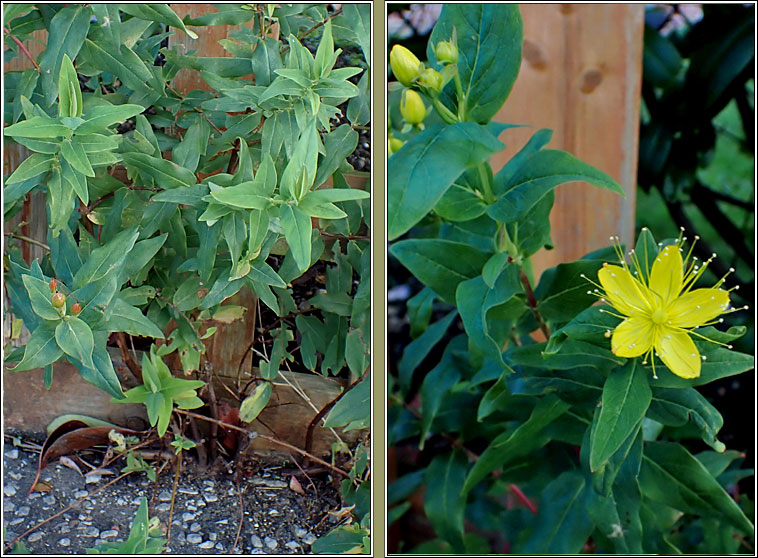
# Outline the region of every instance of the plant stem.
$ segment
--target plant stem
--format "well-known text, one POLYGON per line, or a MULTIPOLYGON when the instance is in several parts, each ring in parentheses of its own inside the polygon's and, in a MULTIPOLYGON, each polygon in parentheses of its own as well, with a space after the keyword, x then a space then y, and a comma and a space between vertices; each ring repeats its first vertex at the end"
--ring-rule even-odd
POLYGON ((458 105, 458 119, 461 121, 465 121, 466 104, 466 100, 464 96, 460 79, 458 72, 456 71, 454 78, 457 93, 458 105))
POLYGON ((285 447, 300 454, 325 467, 347 478, 350 476, 346 471, 334 466, 323 460, 297 447, 268 435, 258 433, 233 425, 198 414, 193 412, 175 408, 174 411, 175 412, 210 422, 214 422, 226 428, 236 430, 243 433, 248 436, 254 433, 255 437, 263 439, 280 446, 285 447))
POLYGON ((177 463, 175 471, 175 475, 172 490, 170 507, 169 514, 166 537, 167 539, 166 545, 170 544, 171 527, 173 516, 175 501, 175 497, 177 490, 179 478, 181 470, 183 453, 182 451, 179 451, 177 458, 177 463))
POLYGON ((50 252, 49 246, 39 241, 29 237, 23 235, 19 235, 14 233, 4 233, 4 235, 13 238, 35 245, 43 248, 50 252))
POLYGON ((488 170, 486 166, 488 163, 483 161, 478 167, 479 174, 481 183, 483 190, 484 200, 487 205, 491 205, 495 203, 495 198, 492 184, 490 180, 488 170))
POLYGON ((16 37, 11 34, 9 28, 5 27, 4 30, 7 35, 17 44, 22 51, 32 63, 37 71, 41 74, 41 69, 37 62, 22 42, 16 37))
POLYGON ((549 340, 551 334, 548 326, 542 317, 537 307, 538 304, 530 283, 529 279, 522 268, 520 272, 520 277, 527 296, 527 301, 540 328, 546 339, 549 340))
POLYGON ((432 105, 443 120, 448 124, 453 124, 459 121, 456 115, 452 113, 449 109, 442 104, 437 97, 431 98, 432 105))

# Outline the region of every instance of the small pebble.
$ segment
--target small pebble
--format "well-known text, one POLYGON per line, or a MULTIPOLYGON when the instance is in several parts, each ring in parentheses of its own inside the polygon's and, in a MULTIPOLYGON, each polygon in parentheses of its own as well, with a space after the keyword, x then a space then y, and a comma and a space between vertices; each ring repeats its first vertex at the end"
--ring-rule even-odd
POLYGON ((13 472, 9 472, 8 475, 15 480, 20 480, 23 476, 21 473, 13 472))
POLYGON ((200 492, 196 489, 179 488, 178 491, 179 493, 187 495, 198 495, 199 493, 200 492))
POLYGON ((4 487, 4 492, 5 496, 11 497, 13 496, 17 493, 17 489, 16 486, 11 483, 7 483, 4 487))
POLYGON ((58 531, 60 534, 64 534, 68 533, 72 530, 71 529, 69 525, 65 523, 63 523, 58 526, 58 531))
POLYGON ((13 526, 17 525, 23 522, 24 520, 24 518, 18 518, 9 522, 10 525, 13 526))
POLYGON ((188 543, 195 544, 199 544, 203 542, 203 538, 200 534, 194 533, 187 535, 186 539, 188 543))
POLYGON ((256 548, 262 548, 264 545, 263 541, 256 535, 254 534, 252 535, 251 536, 251 544, 256 548))
POLYGON ((285 481, 274 479, 255 477, 252 481, 254 485, 267 487, 272 488, 287 488, 288 484, 285 481))
POLYGON ((79 499, 85 497, 89 494, 87 490, 78 490, 74 492, 74 498, 79 499))
POLYGON ((63 538, 59 540, 58 544, 63 547, 67 547, 71 545, 71 540, 68 538, 63 538))
POLYGON ((278 542, 274 539, 270 537, 265 537, 264 542, 264 543, 268 548, 273 550, 274 549, 278 546, 278 542))
POLYGON ((215 524, 220 525, 227 525, 228 523, 228 519, 223 519, 215 522, 217 523, 215 524))
POLYGON ((171 499, 171 493, 167 491, 161 491, 158 496, 158 500, 162 502, 169 502, 171 499))
POLYGON ((209 535, 209 540, 213 541, 215 542, 217 538, 217 533, 213 532, 210 532, 209 535))
POLYGON ((261 548, 255 548, 249 553, 254 554, 265 554, 265 551, 261 548))
POLYGON ((211 503, 218 501, 218 497, 216 494, 212 493, 207 493, 203 495, 206 501, 206 502, 211 503))
POLYGON ((84 531, 83 536, 86 537, 96 538, 99 537, 100 533, 99 529, 93 526, 87 526, 84 531))
POLYGON ((15 511, 16 507, 14 503, 9 501, 10 502, 6 502, 4 506, 4 510, 8 512, 12 512, 15 511))
POLYGON ((273 516, 279 516, 280 514, 280 512, 279 511, 275 509, 271 509, 268 513, 268 515, 273 516))
POLYGON ((42 500, 44 504, 50 506, 54 504, 55 504, 56 500, 55 496, 51 494, 44 496, 42 500))
POLYGON ((19 453, 17 448, 13 448, 5 452, 5 456, 9 459, 17 459, 19 455, 19 453))
POLYGON ((164 512, 169 511, 171 506, 170 503, 162 503, 157 506, 156 505, 156 510, 160 512, 164 512))
POLYGON ((317 537, 310 533, 303 537, 302 536, 302 540, 304 544, 308 545, 312 545, 317 539, 317 537))
POLYGON ((101 531, 100 536, 102 539, 106 539, 115 537, 118 535, 118 531, 114 529, 110 529, 110 530, 101 531))
POLYGON ((203 484, 206 486, 211 486, 211 488, 215 484, 213 480, 203 480, 203 484))
POLYGON ((209 541, 202 542, 199 546, 199 548, 205 549, 209 549, 213 548, 214 544, 214 542, 213 542, 209 540, 209 541))
POLYGON ((29 500, 33 500, 37 499, 41 497, 41 493, 37 492, 33 492, 26 498, 29 500))
POLYGON ((15 515, 20 516, 18 517, 23 517, 27 516, 30 512, 30 507, 28 506, 21 506, 16 510, 15 515))
POLYGON ((118 497, 116 501, 116 504, 122 506, 127 504, 127 500, 122 497, 118 497))
POLYGON ((297 542, 293 540, 286 543, 285 544, 286 547, 293 551, 295 551, 299 549, 301 545, 297 542))
POLYGON ((222 543, 218 542, 220 543, 216 543, 214 548, 218 550, 223 552, 224 551, 224 547, 222 543))
POLYGON ((139 505, 141 502, 141 498, 139 497, 135 498, 131 501, 132 505, 139 505))
POLYGON ((193 522, 189 528, 192 533, 197 532, 201 530, 201 525, 197 522, 193 522))
POLYGON ((182 515, 182 521, 187 522, 188 522, 194 519, 195 518, 195 514, 187 512, 184 512, 182 515))
POLYGON ((85 476, 85 484, 98 483, 102 478, 102 476, 98 474, 90 474, 85 476))

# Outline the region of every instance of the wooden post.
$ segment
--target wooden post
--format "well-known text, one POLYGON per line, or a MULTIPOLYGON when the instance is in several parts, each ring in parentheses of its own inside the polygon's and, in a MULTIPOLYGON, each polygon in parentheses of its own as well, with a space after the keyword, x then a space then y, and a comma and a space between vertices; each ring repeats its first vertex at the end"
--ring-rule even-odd
POLYGON ((552 237, 556 247, 551 251, 542 250, 533 257, 535 274, 563 262, 572 261, 591 251, 609 245, 609 235, 619 235, 626 245, 633 241, 642 60, 644 6, 615 4, 529 4, 521 6, 524 28, 523 60, 518 78, 510 96, 494 120, 532 126, 507 130, 499 137, 508 147, 493 157, 491 163, 495 173, 521 148, 535 131, 541 128, 554 129, 554 136, 548 147, 565 150, 610 175, 624 188, 626 198, 581 182, 557 187, 555 205, 551 215, 552 237))

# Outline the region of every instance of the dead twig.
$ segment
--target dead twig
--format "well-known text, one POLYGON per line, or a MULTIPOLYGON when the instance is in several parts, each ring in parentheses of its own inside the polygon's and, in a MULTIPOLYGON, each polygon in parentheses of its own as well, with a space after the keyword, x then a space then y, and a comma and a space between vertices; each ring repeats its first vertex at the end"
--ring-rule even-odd
POLYGON ((350 477, 349 473, 293 445, 268 435, 258 433, 254 433, 246 429, 198 414, 190 411, 178 409, 174 409, 174 412, 197 418, 205 421, 214 422, 218 425, 244 433, 247 436, 252 436, 263 439, 286 448, 308 458, 332 471, 346 477, 350 477))

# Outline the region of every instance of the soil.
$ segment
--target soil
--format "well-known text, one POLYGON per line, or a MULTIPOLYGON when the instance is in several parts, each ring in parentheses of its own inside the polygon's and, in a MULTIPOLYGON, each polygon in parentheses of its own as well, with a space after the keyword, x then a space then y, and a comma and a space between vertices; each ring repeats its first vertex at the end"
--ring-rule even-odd
MULTIPOLYGON (((263 468, 240 482, 243 506, 242 520, 240 514, 240 498, 232 475, 229 471, 197 472, 188 458, 178 482, 167 554, 306 554, 316 539, 334 527, 336 514, 329 514, 340 508, 340 497, 333 485, 322 478, 311 477, 313 483, 302 481, 303 495, 289 488, 290 477, 282 474, 281 467, 263 468)), ((114 476, 87 477, 88 468, 82 464, 81 473, 59 461, 49 464, 39 478, 52 488, 48 491, 28 494, 35 477, 39 454, 33 442, 25 441, 14 448, 12 437, 6 435, 3 462, 3 513, 6 543, 34 527, 40 525, 21 539, 33 554, 82 554, 101 543, 127 540, 132 520, 142 497, 148 498, 149 517, 158 517, 165 535, 175 468, 169 464, 159 475, 157 484, 149 480, 144 473, 134 473, 97 492, 103 486, 120 474, 121 461, 107 467, 114 476), (73 504, 70 508, 47 523, 39 524, 73 504)), ((95 466, 98 462, 97 456, 84 458, 95 466)))

